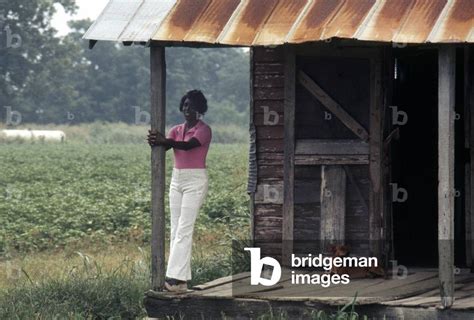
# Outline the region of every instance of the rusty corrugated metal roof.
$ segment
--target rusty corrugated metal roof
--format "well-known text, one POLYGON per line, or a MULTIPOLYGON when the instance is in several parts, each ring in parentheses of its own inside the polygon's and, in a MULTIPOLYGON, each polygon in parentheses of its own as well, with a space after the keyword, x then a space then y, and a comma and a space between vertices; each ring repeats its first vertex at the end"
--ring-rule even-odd
POLYGON ((137 41, 195 42, 244 46, 273 45, 325 40, 335 37, 370 41, 412 43, 453 43, 474 42, 474 0, 111 0, 97 20, 89 29, 83 38, 92 40, 137 41))

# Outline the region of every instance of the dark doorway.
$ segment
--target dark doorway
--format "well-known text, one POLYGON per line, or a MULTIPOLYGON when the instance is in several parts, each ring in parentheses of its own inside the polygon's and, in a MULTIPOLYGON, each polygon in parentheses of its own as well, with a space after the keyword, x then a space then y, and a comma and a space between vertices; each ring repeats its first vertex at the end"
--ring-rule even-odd
MULTIPOLYGON (((394 255, 398 264, 423 267, 438 267, 438 259, 438 139, 438 53, 436 49, 405 48, 395 51, 396 65, 394 84, 393 106, 390 111, 395 118, 393 125, 400 128, 400 139, 392 145, 392 175, 393 225, 394 255), (404 113, 407 117, 405 124, 404 113)), ((456 266, 465 265, 464 226, 464 132, 462 121, 456 121, 455 183, 457 196, 455 200, 455 250, 456 266)), ((456 111, 462 120, 462 86, 457 85, 457 96, 456 111)), ((462 83, 462 57, 458 57, 457 84, 462 83)))
POLYGON ((400 127, 400 140, 393 144, 392 185, 394 244, 395 258, 399 264, 432 267, 437 266, 438 262, 437 224, 438 220, 437 213, 437 130, 438 58, 436 50, 421 50, 409 48, 403 48, 396 52, 396 75, 394 81, 394 93, 393 106, 390 110, 395 117, 392 125, 400 127))

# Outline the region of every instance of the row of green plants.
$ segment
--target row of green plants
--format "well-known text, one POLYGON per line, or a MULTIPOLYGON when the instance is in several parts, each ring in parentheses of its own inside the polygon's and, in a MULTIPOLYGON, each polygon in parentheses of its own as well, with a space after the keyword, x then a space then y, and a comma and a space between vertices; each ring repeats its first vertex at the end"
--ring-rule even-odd
MULTIPOLYGON (((0 161, 2 168, 0 181, 0 257, 15 252, 28 252, 62 248, 86 242, 105 245, 125 241, 134 241, 140 244, 149 243, 151 226, 150 211, 150 148, 145 144, 110 144, 104 145, 80 143, 48 144, 14 144, 0 145, 0 161)), ((249 200, 246 189, 248 146, 244 144, 213 144, 210 149, 208 157, 208 167, 210 182, 208 195, 196 223, 196 234, 212 233, 214 228, 226 225, 230 218, 237 218, 244 230, 249 224, 249 200)), ((173 162, 171 150, 167 154, 166 185, 169 185, 173 162)), ((167 218, 169 215, 167 186, 165 204, 167 218)))

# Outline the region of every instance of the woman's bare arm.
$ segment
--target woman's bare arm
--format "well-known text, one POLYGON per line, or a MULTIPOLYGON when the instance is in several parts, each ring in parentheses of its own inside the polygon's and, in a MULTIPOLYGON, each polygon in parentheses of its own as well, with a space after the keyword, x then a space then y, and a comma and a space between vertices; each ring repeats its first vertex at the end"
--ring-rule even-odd
POLYGON ((152 146, 160 146, 158 145, 165 146, 166 151, 172 148, 183 150, 189 150, 201 146, 200 142, 196 138, 192 138, 188 141, 176 141, 172 139, 166 138, 161 134, 150 130, 148 137, 148 143, 152 146))
POLYGON ((181 150, 188 150, 201 146, 200 142, 196 138, 192 138, 188 141, 177 141, 170 139, 166 139, 163 143, 164 146, 166 146, 166 149, 173 148, 181 150))

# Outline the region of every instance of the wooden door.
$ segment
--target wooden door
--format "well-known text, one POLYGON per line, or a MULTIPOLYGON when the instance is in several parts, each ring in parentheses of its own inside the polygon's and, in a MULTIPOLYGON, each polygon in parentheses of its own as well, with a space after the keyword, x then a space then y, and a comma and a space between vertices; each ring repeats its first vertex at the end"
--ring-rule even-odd
POLYGON ((322 251, 326 251, 328 243, 344 243, 350 245, 354 254, 381 256, 383 252, 387 253, 384 244, 385 199, 385 172, 383 164, 383 150, 385 95, 382 89, 383 76, 385 71, 382 63, 385 50, 381 47, 366 48, 354 47, 342 47, 325 45, 302 46, 295 50, 295 97, 294 130, 295 141, 294 152, 294 240, 324 240, 322 251))

